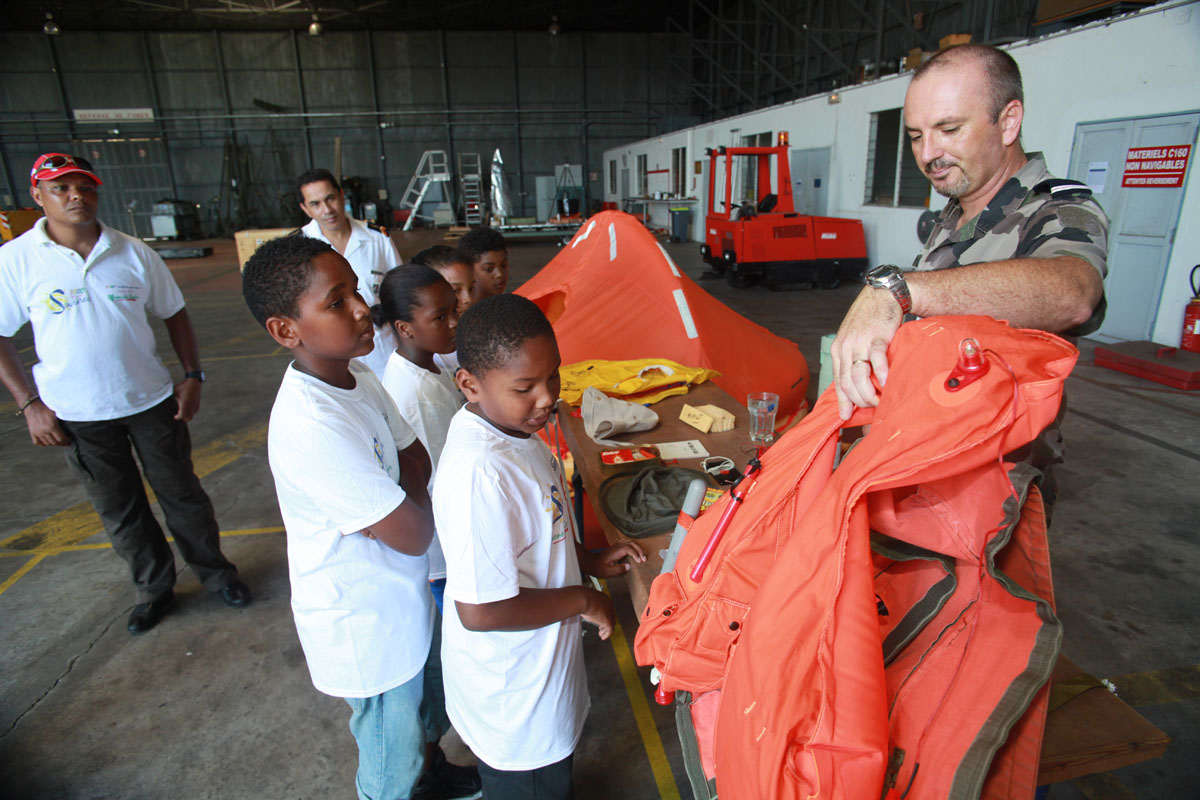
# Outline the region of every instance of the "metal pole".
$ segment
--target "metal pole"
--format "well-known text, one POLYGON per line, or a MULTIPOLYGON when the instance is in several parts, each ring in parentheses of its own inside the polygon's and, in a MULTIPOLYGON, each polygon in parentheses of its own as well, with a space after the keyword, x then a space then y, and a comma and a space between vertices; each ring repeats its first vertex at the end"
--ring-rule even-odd
MULTIPOLYGON (((298 45, 297 32, 293 29, 291 33, 291 37, 300 108, 302 114, 307 115, 307 110, 298 45)), ((314 157, 310 131, 306 115, 301 119, 306 145, 308 168, 314 167, 314 157)), ((340 182, 343 176, 338 175, 337 178, 340 182)))
POLYGON ((523 167, 523 144, 522 135, 520 89, 518 51, 515 28, 511 33, 514 92, 516 144, 517 193, 520 212, 516 216, 525 216, 527 191, 525 191, 523 167))
POLYGON ((59 59, 57 53, 54 37, 47 36, 46 39, 51 57, 53 70, 56 78, 60 99, 70 138, 73 142, 76 138, 76 130, 59 59))
POLYGON ((22 204, 22 200, 18 198, 18 189, 12 171, 10 160, 6 148, 2 139, 0 139, 0 162, 2 162, 5 177, 8 189, 11 195, 14 208, 19 208, 22 204))
POLYGON ((439 54, 441 65, 443 84, 444 121, 448 164, 456 164, 453 141, 453 133, 451 119, 450 90, 448 66, 448 61, 445 29, 439 31, 439 54))
POLYGON ((582 217, 588 217, 590 205, 590 176, 588 127, 589 123, 587 119, 587 65, 586 30, 580 33, 581 39, 581 96, 584 109, 584 118, 582 122, 582 139, 583 159, 582 170, 583 196, 580 211, 582 217))
POLYGON ((172 165, 169 145, 164 125, 161 116, 160 101, 150 55, 148 40, 148 35, 145 30, 141 30, 140 36, 150 96, 159 136, 163 143, 164 165, 167 172, 173 199, 178 199, 178 191, 175 176, 172 165))
POLYGON ((214 28, 213 37, 217 70, 228 122, 227 133, 232 135, 235 131, 235 122, 223 59, 223 55, 220 38, 219 31, 214 28))
POLYGON ((380 125, 377 79, 373 45, 373 36, 371 30, 366 30, 368 68, 370 72, 370 79, 372 103, 372 108, 374 112, 373 123, 376 134, 377 147, 379 160, 379 171, 380 189, 387 189, 387 180, 386 157, 384 142, 383 131, 380 125))

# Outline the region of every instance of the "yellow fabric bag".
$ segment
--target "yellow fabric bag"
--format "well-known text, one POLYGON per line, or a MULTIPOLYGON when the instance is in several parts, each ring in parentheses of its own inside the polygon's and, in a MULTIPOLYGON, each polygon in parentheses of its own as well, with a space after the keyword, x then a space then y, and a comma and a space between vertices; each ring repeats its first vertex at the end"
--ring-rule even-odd
POLYGON ((559 397, 573 406, 580 406, 584 390, 589 386, 594 386, 607 395, 641 404, 651 404, 670 396, 685 394, 691 385, 700 383, 721 374, 717 371, 698 367, 688 367, 667 359, 638 359, 621 361, 587 360, 560 367, 561 388, 559 397))

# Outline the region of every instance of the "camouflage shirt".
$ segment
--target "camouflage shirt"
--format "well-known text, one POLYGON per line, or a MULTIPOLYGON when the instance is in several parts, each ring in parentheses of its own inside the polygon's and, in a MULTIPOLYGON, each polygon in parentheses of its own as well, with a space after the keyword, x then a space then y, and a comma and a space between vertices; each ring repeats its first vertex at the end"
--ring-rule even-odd
MULTIPOLYGON (((971 264, 1021 258, 1048 258, 1070 255, 1085 260, 1098 270, 1102 278, 1107 275, 1107 253, 1108 217, 1091 196, 1092 192, 1085 184, 1050 177, 1041 152, 1028 153, 1028 161, 997 193, 983 211, 957 228, 963 212, 957 198, 948 202, 912 267, 917 270, 937 270, 971 264)), ((1089 321, 1069 333, 1080 335, 1095 331, 1102 321, 1106 303, 1102 300, 1089 321)))

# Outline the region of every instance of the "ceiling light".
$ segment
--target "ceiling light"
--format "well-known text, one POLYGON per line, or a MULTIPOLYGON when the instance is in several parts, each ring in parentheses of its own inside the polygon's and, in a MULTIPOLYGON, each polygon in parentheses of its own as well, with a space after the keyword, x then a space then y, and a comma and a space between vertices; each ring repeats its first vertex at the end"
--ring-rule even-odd
POLYGON ((832 92, 828 97, 828 104, 837 104, 841 102, 841 95, 837 92, 832 92))
POLYGON ((56 36, 60 34, 61 30, 58 24, 53 20, 52 13, 48 12, 46 14, 46 21, 43 26, 43 32, 47 35, 52 36, 56 36))
POLYGON ((312 16, 312 20, 308 27, 308 34, 312 37, 320 37, 323 33, 323 28, 315 12, 312 16))
POLYGON ((558 21, 557 15, 553 15, 552 20, 547 30, 551 36, 557 36, 563 31, 558 21))

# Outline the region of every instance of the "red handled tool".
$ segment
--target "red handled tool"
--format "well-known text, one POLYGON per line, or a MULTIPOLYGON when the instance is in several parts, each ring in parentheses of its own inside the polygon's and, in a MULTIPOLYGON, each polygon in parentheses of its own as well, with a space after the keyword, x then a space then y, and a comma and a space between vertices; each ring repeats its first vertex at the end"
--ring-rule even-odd
POLYGON ((718 521, 714 530, 688 576, 692 581, 697 583, 701 580, 707 566, 731 522, 734 515, 754 483, 757 475, 761 470, 761 464, 756 457, 749 461, 745 473, 731 488, 731 500, 718 521))

